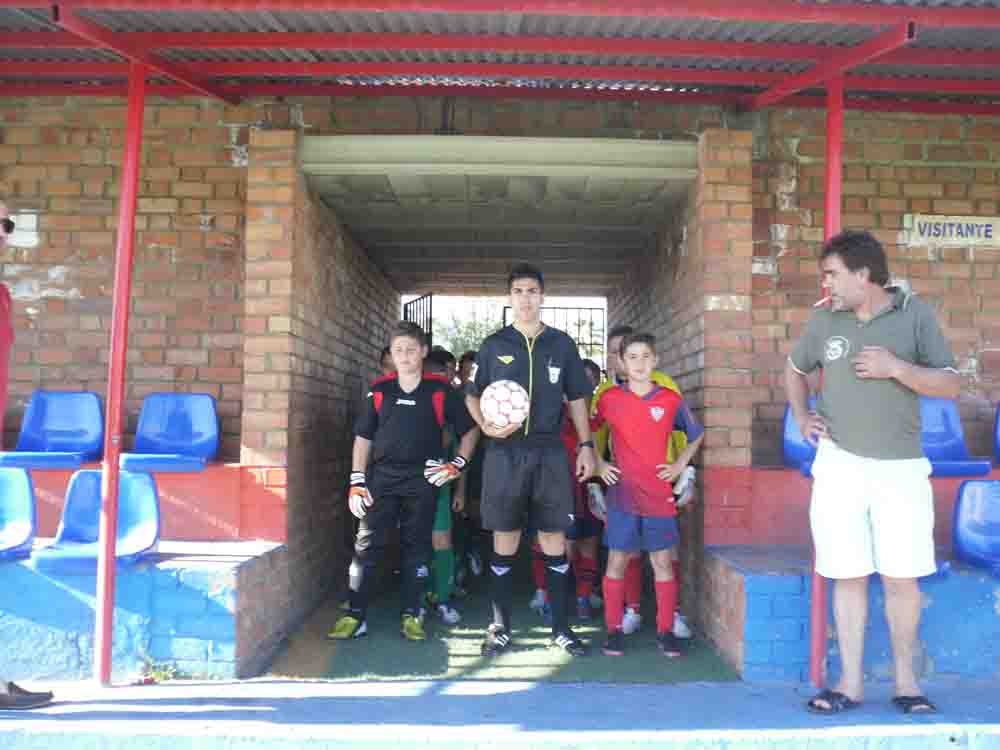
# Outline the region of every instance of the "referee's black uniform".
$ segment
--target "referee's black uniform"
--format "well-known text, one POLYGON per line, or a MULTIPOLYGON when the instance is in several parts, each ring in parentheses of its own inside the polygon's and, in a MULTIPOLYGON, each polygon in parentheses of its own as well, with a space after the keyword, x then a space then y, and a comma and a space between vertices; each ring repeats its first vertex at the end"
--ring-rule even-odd
POLYGON ((442 427, 434 406, 435 396, 443 406, 442 420, 453 427, 460 437, 476 426, 461 397, 443 378, 425 375, 415 389, 408 393, 401 388, 396 375, 381 378, 373 383, 363 411, 355 425, 355 435, 372 441, 366 483, 374 502, 359 524, 350 571, 351 608, 365 613, 371 576, 391 532, 398 526, 400 531, 403 610, 417 613, 431 555, 431 535, 437 504, 438 488, 428 482, 423 474, 426 460, 442 457, 442 427))
MULTIPOLYGON (((532 530, 563 533, 571 526, 575 504, 569 460, 560 438, 564 397, 569 401, 590 398, 591 388, 575 343, 565 332, 545 326, 531 340, 513 326, 508 326, 486 338, 477 355, 475 375, 466 392, 478 398, 488 385, 499 380, 512 380, 523 386, 530 396, 529 416, 522 428, 505 439, 488 439, 483 464, 481 511, 484 528, 500 532, 521 530, 526 517, 532 530)), ((512 594, 512 569, 516 556, 494 553, 492 561, 494 622, 483 645, 483 654, 495 655, 508 647, 512 594)), ((545 557, 547 585, 552 609, 553 641, 576 654, 580 643, 568 628, 567 591, 569 566, 565 554, 545 557)))

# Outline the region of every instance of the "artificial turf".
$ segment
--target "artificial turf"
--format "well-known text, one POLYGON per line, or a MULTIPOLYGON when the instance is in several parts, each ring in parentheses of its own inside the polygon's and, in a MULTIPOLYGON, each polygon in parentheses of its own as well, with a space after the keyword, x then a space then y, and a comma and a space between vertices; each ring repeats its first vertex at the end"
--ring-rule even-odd
POLYGON ((480 656, 480 645, 490 618, 485 579, 472 579, 472 593, 455 603, 464 617, 461 623, 449 627, 430 614, 426 621, 427 641, 409 642, 399 636, 399 603, 396 589, 388 592, 374 601, 368 616, 369 636, 349 641, 329 641, 324 637, 340 614, 339 602, 331 601, 320 607, 291 639, 276 659, 269 673, 277 676, 349 681, 464 679, 477 680, 517 680, 575 682, 671 683, 694 681, 731 681, 739 678, 706 641, 698 638, 691 639, 682 657, 670 660, 657 651, 654 639, 655 633, 654 601, 644 602, 643 630, 626 638, 626 655, 619 657, 604 656, 600 649, 605 633, 601 611, 589 622, 572 619, 572 627, 591 647, 589 656, 574 658, 557 649, 547 647, 551 629, 528 606, 532 588, 526 580, 516 593, 513 621, 514 649, 493 660, 480 656))

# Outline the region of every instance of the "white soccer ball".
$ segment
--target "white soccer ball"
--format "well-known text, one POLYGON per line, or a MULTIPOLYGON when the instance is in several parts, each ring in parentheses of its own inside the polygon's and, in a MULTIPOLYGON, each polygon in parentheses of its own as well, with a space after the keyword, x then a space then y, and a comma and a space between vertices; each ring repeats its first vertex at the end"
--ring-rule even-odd
POLYGON ((519 384, 510 380, 501 380, 491 383, 483 392, 480 399, 480 408, 485 420, 499 428, 503 428, 513 424, 522 425, 527 418, 530 406, 530 400, 527 391, 519 384))

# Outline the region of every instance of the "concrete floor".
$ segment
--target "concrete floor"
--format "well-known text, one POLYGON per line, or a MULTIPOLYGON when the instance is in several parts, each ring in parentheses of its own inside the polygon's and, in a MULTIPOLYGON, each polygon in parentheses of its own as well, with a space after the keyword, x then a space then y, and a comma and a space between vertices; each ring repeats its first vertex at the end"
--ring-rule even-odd
POLYGON ((34 712, 0 712, 0 750, 68 748, 78 750, 109 748, 161 750, 271 748, 423 747, 434 748, 650 748, 681 747, 700 750, 827 750, 885 750, 889 748, 987 750, 1000 749, 1000 683, 936 682, 925 687, 942 711, 934 717, 905 718, 890 706, 891 685, 871 684, 865 706, 838 717, 812 716, 801 707, 812 691, 803 686, 735 683, 664 686, 461 681, 333 683, 266 679, 237 682, 183 682, 102 689, 83 683, 49 685, 57 694, 56 704, 34 712))

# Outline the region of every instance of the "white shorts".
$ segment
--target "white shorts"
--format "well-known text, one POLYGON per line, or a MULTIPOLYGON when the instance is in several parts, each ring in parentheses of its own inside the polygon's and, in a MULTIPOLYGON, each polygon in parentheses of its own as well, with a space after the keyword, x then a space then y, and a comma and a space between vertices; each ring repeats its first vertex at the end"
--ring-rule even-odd
POLYGON ((840 449, 831 440, 822 439, 811 471, 814 477, 810 509, 810 523, 816 554, 816 571, 824 577, 836 579, 863 577, 875 572, 892 577, 914 578, 932 574, 936 569, 933 533, 934 513, 933 492, 929 478, 931 467, 927 458, 895 460, 865 458, 840 449))

